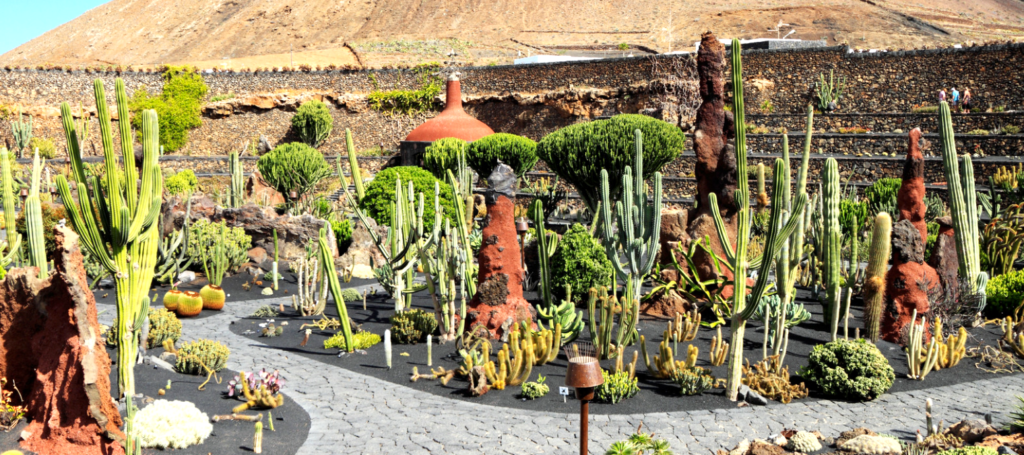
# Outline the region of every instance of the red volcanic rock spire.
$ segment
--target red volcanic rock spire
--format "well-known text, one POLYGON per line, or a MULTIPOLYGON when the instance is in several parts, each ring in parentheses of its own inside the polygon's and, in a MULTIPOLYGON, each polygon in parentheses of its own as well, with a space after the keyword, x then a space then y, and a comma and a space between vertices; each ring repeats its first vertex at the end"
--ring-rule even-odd
MULTIPOLYGON (((921 316, 927 329, 929 321, 923 316, 928 314, 930 308, 929 297, 941 292, 939 277, 932 267, 924 263, 925 240, 921 238, 915 226, 908 220, 901 220, 892 227, 892 259, 893 265, 886 274, 886 285, 885 306, 880 327, 882 338, 891 342, 900 342, 907 332, 907 328, 914 310, 921 316)), ((925 330, 926 342, 930 336, 930 331, 925 330)))
POLYGON ((927 243, 927 227, 925 219, 926 207, 924 200, 925 190, 924 175, 924 159, 921 148, 921 129, 915 128, 909 134, 908 152, 902 177, 902 183, 898 192, 897 199, 899 214, 899 220, 909 220, 920 233, 923 241, 927 243))
POLYGON ((405 141, 418 142, 432 142, 442 138, 457 138, 467 141, 473 141, 495 133, 492 129, 482 122, 472 117, 463 110, 461 98, 461 86, 457 75, 453 73, 448 79, 446 89, 446 106, 440 114, 424 123, 415 129, 406 137, 405 141))
POLYGON ((534 309, 523 297, 522 283, 524 274, 514 221, 514 192, 515 174, 509 166, 500 163, 488 178, 492 187, 486 193, 487 214, 483 221, 482 244, 478 257, 479 267, 477 292, 469 304, 466 316, 469 330, 473 331, 478 326, 484 327, 492 339, 503 338, 511 327, 525 321, 533 327, 534 309))

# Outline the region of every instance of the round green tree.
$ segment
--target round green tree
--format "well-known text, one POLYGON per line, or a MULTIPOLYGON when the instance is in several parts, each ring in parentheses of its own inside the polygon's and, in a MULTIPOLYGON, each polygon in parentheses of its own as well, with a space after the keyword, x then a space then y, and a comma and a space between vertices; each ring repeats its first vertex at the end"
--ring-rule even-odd
POLYGON ((858 401, 866 401, 873 400, 887 391, 893 384, 895 377, 893 368, 889 365, 888 361, 876 346, 863 339, 855 341, 841 339, 815 346, 808 358, 808 365, 800 371, 802 377, 822 390, 827 396, 858 401))
POLYGON ((141 130, 142 111, 150 109, 157 110, 159 126, 159 143, 164 149, 164 154, 179 150, 187 143, 189 130, 201 126, 201 115, 202 101, 208 92, 208 88, 200 74, 193 67, 182 66, 178 67, 169 67, 163 75, 164 84, 161 94, 152 97, 144 88, 134 92, 128 107, 133 114, 132 123, 136 130, 141 130))
POLYGON ((467 145, 466 141, 456 138, 443 138, 435 141, 426 147, 423 157, 424 168, 431 172, 434 176, 443 181, 446 180, 448 170, 456 171, 457 167, 458 153, 465 150, 467 145))
POLYGON ((332 174, 332 169, 319 151, 303 143, 287 143, 279 146, 259 158, 257 167, 261 175, 271 186, 284 195, 286 199, 290 199, 290 192, 294 190, 299 198, 310 190, 322 179, 332 174))
POLYGON ((423 193, 424 198, 424 229, 432 229, 434 222, 434 194, 435 182, 439 183, 441 199, 440 204, 444 214, 444 218, 451 219, 454 212, 452 187, 445 182, 440 181, 429 172, 417 166, 399 166, 385 169, 377 173, 372 181, 366 187, 365 196, 360 203, 360 208, 380 225, 390 226, 395 195, 396 180, 401 179, 403 187, 407 188, 408 182, 412 180, 415 194, 423 193))
POLYGON ((609 119, 576 124, 558 130, 546 136, 538 143, 537 154, 549 168, 574 187, 590 210, 594 212, 600 199, 601 169, 608 170, 610 197, 614 202, 621 194, 622 175, 625 166, 633 166, 635 153, 635 130, 639 129, 643 136, 643 176, 645 180, 680 155, 685 144, 685 137, 680 129, 666 122, 646 116, 634 114, 621 114, 609 119))
POLYGON ((312 147, 317 147, 326 140, 333 128, 333 119, 327 106, 322 102, 314 100, 303 103, 292 118, 291 122, 293 127, 303 142, 312 147))
POLYGON ((572 225, 562 237, 555 252, 549 262, 553 290, 553 294, 559 299, 566 299, 566 290, 570 285, 575 301, 581 300, 591 288, 610 284, 613 276, 613 267, 606 255, 605 249, 598 240, 593 237, 585 227, 578 223, 572 225))
POLYGON ((507 133, 496 133, 480 139, 469 144, 467 156, 467 163, 481 178, 487 178, 491 173, 499 160, 503 163, 510 166, 519 178, 532 170, 538 160, 537 151, 537 143, 529 138, 507 133))
POLYGON ((172 195, 182 195, 182 194, 194 192, 198 185, 198 180, 194 173, 191 169, 185 169, 165 179, 164 184, 165 190, 172 195))

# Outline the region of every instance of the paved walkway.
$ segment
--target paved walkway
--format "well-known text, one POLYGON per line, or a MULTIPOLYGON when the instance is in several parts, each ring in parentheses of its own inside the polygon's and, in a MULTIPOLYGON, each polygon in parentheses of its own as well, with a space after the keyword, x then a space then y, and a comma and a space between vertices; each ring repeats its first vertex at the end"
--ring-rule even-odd
MULTIPOLYGON (((232 351, 227 367, 234 370, 259 368, 270 365, 283 371, 289 380, 285 393, 311 415, 310 433, 299 454, 346 453, 471 454, 491 453, 530 454, 577 454, 578 415, 534 412, 475 404, 447 399, 263 346, 257 340, 233 334, 225 326, 265 304, 275 305, 288 299, 235 302, 229 300, 223 314, 201 319, 183 319, 184 341, 207 337, 226 343, 232 351)), ((887 394, 874 402, 859 404, 819 401, 708 411, 593 416, 590 428, 590 453, 602 454, 610 443, 630 435, 643 420, 644 428, 669 441, 675 453, 709 454, 720 448, 731 448, 742 439, 764 438, 785 428, 816 430, 833 438, 841 431, 860 426, 910 439, 917 429, 924 429, 924 401, 930 397, 934 400, 933 415, 948 424, 964 418, 979 418, 988 412, 994 414, 998 423, 1017 401, 1014 395, 1024 395, 1024 380, 1019 376, 993 376, 993 379, 921 391, 887 394)), ((112 316, 104 313, 107 323, 112 316)))

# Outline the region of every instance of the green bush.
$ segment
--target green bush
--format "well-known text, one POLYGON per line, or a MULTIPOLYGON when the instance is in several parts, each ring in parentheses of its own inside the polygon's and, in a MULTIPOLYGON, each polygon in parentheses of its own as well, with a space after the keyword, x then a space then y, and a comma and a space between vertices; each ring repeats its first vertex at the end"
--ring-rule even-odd
POLYGON ((299 197, 311 190, 318 182, 332 174, 332 169, 319 151, 303 143, 289 143, 278 146, 258 159, 257 167, 262 177, 275 189, 283 194, 286 198, 290 198, 290 191, 296 191, 299 197))
POLYGON ((427 335, 433 334, 437 327, 437 321, 433 314, 419 309, 414 309, 394 314, 390 319, 391 325, 391 338, 393 342, 400 344, 413 344, 424 341, 427 335))
POLYGON ((870 214, 875 215, 883 211, 889 214, 895 218, 898 214, 896 212, 898 192, 902 182, 901 178, 881 178, 865 189, 865 196, 869 202, 870 214))
POLYGON ((610 373, 606 370, 602 370, 603 382, 595 391, 596 397, 599 401, 611 403, 613 404, 626 399, 633 397, 639 392, 638 381, 635 377, 630 379, 628 371, 621 371, 614 373, 610 373))
POLYGON ((1024 270, 1015 270, 995 277, 990 280, 986 288, 987 302, 985 312, 992 317, 1000 317, 1011 315, 1017 307, 1021 305, 1024 300, 1024 270))
MULTIPOLYGON (((234 270, 248 261, 248 251, 252 248, 251 238, 242 227, 234 227, 226 229, 224 240, 220 236, 222 227, 226 226, 226 222, 212 223, 207 219, 199 219, 190 225, 189 240, 189 253, 192 257, 199 258, 201 249, 208 249, 217 244, 223 244, 229 261, 229 270, 234 270)), ((201 271, 203 266, 201 261, 194 261, 192 267, 201 271)))
POLYGON ((344 302, 348 302, 361 300, 362 297, 357 290, 350 288, 342 290, 342 298, 344 302))
POLYGON ((522 397, 531 400, 542 397, 550 391, 549 385, 544 384, 546 377, 542 376, 539 376, 537 382, 524 382, 521 387, 522 389, 522 397))
POLYGON ((467 163, 481 178, 487 178, 497 165, 498 160, 511 167, 520 179, 531 170, 539 159, 536 152, 537 143, 529 138, 506 133, 496 133, 477 140, 469 144, 467 156, 467 163))
POLYGON ((141 111, 153 108, 158 114, 160 143, 164 148, 164 153, 176 152, 186 144, 188 137, 188 131, 201 126, 201 102, 207 93, 208 88, 201 76, 193 68, 181 67, 169 67, 163 76, 164 82, 162 93, 158 96, 150 96, 145 89, 136 90, 130 101, 129 108, 133 115, 132 123, 136 130, 141 130, 141 111))
POLYGON ((396 180, 401 179, 403 188, 407 189, 408 182, 412 180, 415 193, 424 193, 424 229, 432 229, 434 222, 434 194, 435 182, 439 182, 441 198, 440 204, 447 219, 454 215, 453 197, 453 191, 450 185, 437 179, 429 172, 417 166, 400 166, 386 169, 377 173, 374 178, 365 188, 365 196, 360 203, 360 208, 380 225, 391 225, 392 207, 395 197, 396 180))
POLYGON ((809 356, 807 366, 800 370, 800 374, 804 379, 815 385, 830 397, 861 401, 873 400, 887 391, 892 385, 895 377, 894 371, 877 347, 863 339, 853 341, 841 339, 815 346, 809 356))
POLYGON ((971 135, 989 135, 990 131, 983 129, 975 129, 967 132, 964 134, 971 135))
POLYGON ((840 224, 843 236, 846 237, 859 233, 866 224, 869 217, 869 210, 867 201, 855 201, 845 198, 840 200, 840 224), (851 232, 851 224, 854 230, 851 232))
POLYGON ((677 368, 670 379, 680 386, 680 394, 686 396, 698 395, 713 387, 714 379, 709 370, 697 366, 690 368, 677 368))
POLYGON ((436 177, 445 182, 448 170, 456 171, 458 164, 458 153, 465 150, 467 146, 466 141, 456 138, 443 138, 435 141, 426 147, 423 157, 423 167, 429 171, 436 177))
POLYGON ((327 139, 333 128, 333 119, 327 106, 321 101, 312 100, 306 102, 301 105, 291 120, 292 126, 304 143, 312 147, 317 147, 327 139))
POLYGON ((172 195, 180 195, 194 192, 198 186, 198 180, 194 173, 191 169, 185 169, 165 179, 164 182, 165 190, 172 195))
POLYGON ((600 120, 572 125, 549 134, 538 143, 537 154, 550 169, 575 188, 588 207, 594 212, 600 199, 601 169, 608 170, 610 196, 613 202, 621 195, 622 174, 625 166, 633 166, 635 153, 635 130, 639 129, 643 134, 643 178, 649 178, 666 164, 674 160, 681 153, 685 143, 684 135, 679 128, 663 121, 637 114, 621 114, 606 120, 600 120))
POLYGON ((1014 125, 1007 125, 1002 128, 1002 133, 1005 135, 1014 135, 1019 133, 1020 132, 1020 128, 1014 125))
POLYGON ((965 446, 965 447, 941 451, 936 455, 998 455, 999 452, 995 449, 989 447, 975 446, 965 446))
POLYGON ((41 137, 34 137, 30 140, 30 144, 29 146, 32 152, 38 150, 40 158, 45 159, 53 159, 56 155, 56 147, 53 140, 41 137))
POLYGON ((562 238, 549 263, 553 288, 552 292, 559 299, 565 299, 567 286, 571 285, 572 292, 576 300, 581 300, 591 288, 611 284, 613 273, 613 267, 606 255, 606 251, 599 241, 590 235, 589 231, 583 226, 577 223, 572 225, 562 238))
MULTIPOLYGON (((365 350, 381 342, 381 336, 375 333, 365 331, 352 334, 352 339, 355 350, 365 350)), ((324 341, 324 349, 341 349, 345 346, 344 334, 339 332, 324 341)))
POLYGON ((330 222, 337 242, 339 254, 343 254, 347 251, 352 240, 352 227, 350 219, 336 220, 332 219, 330 222))

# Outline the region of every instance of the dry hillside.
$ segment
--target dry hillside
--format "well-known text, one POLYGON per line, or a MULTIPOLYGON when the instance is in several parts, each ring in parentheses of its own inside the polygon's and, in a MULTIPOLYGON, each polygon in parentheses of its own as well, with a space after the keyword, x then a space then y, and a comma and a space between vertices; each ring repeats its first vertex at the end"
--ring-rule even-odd
POLYGON ((623 43, 661 51, 689 49, 703 30, 715 30, 720 37, 756 38, 777 36, 771 29, 782 20, 782 35, 795 28, 793 37, 807 39, 827 38, 830 44, 844 42, 860 48, 906 48, 1024 38, 1024 3, 1020 0, 476 0, 113 0, 1 56, 2 65, 63 65, 192 63, 202 66, 256 67, 265 66, 351 64, 357 59, 346 43, 355 48, 364 65, 443 59, 451 48, 459 51, 459 60, 478 64, 507 63, 517 56, 552 50, 556 46, 587 46, 607 50, 623 43))

